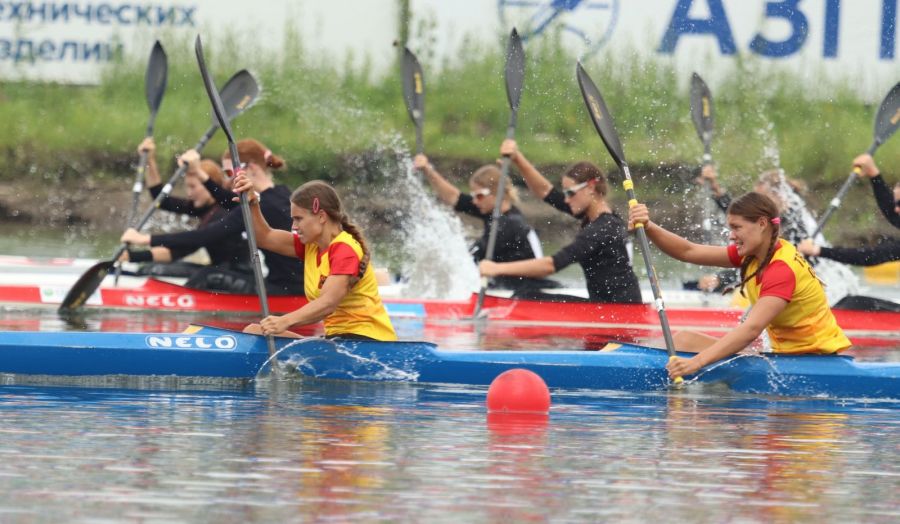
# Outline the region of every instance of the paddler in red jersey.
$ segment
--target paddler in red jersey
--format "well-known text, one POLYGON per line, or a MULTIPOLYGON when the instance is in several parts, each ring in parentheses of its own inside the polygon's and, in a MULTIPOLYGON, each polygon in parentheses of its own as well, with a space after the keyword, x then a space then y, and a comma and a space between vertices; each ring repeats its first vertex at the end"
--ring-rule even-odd
POLYGON ((629 211, 629 228, 638 223, 643 224, 648 237, 663 252, 679 260, 705 266, 740 267, 740 291, 751 302, 751 308, 745 321, 720 339, 694 332, 681 332, 674 335, 676 349, 699 353, 691 358, 675 358, 666 366, 671 377, 691 375, 708 365, 734 354, 747 347, 766 329, 774 352, 832 354, 848 349, 852 345, 837 323, 828 304, 823 285, 811 267, 793 245, 779 237, 780 221, 776 204, 769 197, 752 191, 733 201, 728 208, 727 221, 730 231, 730 245, 724 247, 695 244, 650 221, 648 208, 642 204, 635 204, 629 211))
POLYGON ((281 255, 298 258, 304 262, 304 290, 308 303, 295 311, 281 316, 272 315, 265 318, 258 324, 250 324, 244 331, 259 334, 298 337, 288 330, 291 326, 312 324, 324 320, 326 338, 343 338, 385 341, 393 341, 397 338, 379 294, 374 270, 370 262, 370 251, 360 228, 352 222, 344 211, 338 194, 328 183, 316 180, 301 185, 291 196, 292 232, 271 228, 259 209, 260 196, 253 190, 253 183, 242 173, 234 177, 233 188, 236 193, 247 192, 258 246, 281 255))

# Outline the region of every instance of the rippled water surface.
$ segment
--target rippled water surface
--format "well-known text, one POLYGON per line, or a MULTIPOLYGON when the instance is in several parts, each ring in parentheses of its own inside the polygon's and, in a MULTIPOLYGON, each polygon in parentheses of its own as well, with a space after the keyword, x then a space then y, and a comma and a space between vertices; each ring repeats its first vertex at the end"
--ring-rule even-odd
POLYGON ((380 521, 652 521, 666 518, 682 521, 896 521, 900 516, 900 418, 897 404, 765 399, 706 392, 641 395, 607 392, 557 392, 549 418, 508 419, 485 415, 483 389, 305 380, 258 384, 239 389, 178 390, 7 386, 0 389, 0 521, 192 521, 215 522, 337 520, 380 521))

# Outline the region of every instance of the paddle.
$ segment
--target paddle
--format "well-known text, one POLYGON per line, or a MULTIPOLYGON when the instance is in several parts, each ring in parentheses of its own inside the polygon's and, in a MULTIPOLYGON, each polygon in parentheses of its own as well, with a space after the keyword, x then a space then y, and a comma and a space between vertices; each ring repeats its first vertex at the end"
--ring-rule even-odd
MULTIPOLYGON (((505 76, 507 97, 510 108, 510 115, 506 135, 506 139, 513 139, 517 122, 517 116, 524 78, 525 60, 524 52, 518 32, 514 27, 509 36, 506 58, 505 76)), ((493 260, 498 230, 498 226, 510 161, 509 156, 503 156, 501 163, 501 174, 498 184, 487 246, 484 260, 493 260)), ((487 277, 482 277, 480 290, 477 299, 473 316, 479 317, 483 304, 488 283, 487 277)))
MULTIPOLYGON (((879 146, 892 136, 900 125, 900 82, 891 89, 882 102, 876 115, 874 126, 873 141, 866 153, 873 155, 879 146)), ((815 239, 836 209, 841 205, 842 200, 857 177, 862 173, 860 167, 855 167, 830 203, 829 207, 819 220, 815 230, 810 238, 815 239)))
MULTIPOLYGON (((703 161, 703 166, 712 164, 711 147, 712 134, 714 125, 714 117, 711 93, 706 84, 698 74, 694 72, 691 79, 690 102, 692 119, 696 130, 704 148, 703 161)), ((705 199, 703 209, 704 215, 702 225, 704 233, 704 243, 712 244, 712 217, 713 211, 711 207, 712 191, 709 181, 705 181, 704 184, 709 198, 705 199)))
MULTIPOLYGON (((597 88, 579 61, 577 68, 577 79, 587 108, 596 129, 610 154, 622 172, 625 178, 623 185, 628 197, 630 207, 637 205, 634 186, 619 138, 608 110, 597 88)), ((642 224, 635 224, 635 228, 641 247, 643 258, 653 294, 670 361, 676 358, 674 343, 660 290, 656 273, 650 259, 649 242, 642 224)), ((683 381, 681 377, 677 377, 673 382, 679 386, 683 381)))
MULTIPOLYGON (((227 139, 235 174, 239 174, 243 169, 239 156, 238 150, 234 140, 229 120, 218 91, 206 67, 200 35, 197 35, 195 42, 195 51, 201 75, 216 118, 227 139)), ((262 314, 264 319, 270 315, 266 289, 261 267, 249 205, 248 197, 246 192, 241 192, 240 197, 240 204, 253 272, 262 314)), ((266 340, 270 356, 275 355, 276 349, 272 335, 267 335, 266 340)))
MULTIPOLYGON (((158 39, 152 48, 145 77, 145 94, 150 113, 145 137, 152 137, 156 118, 165 91, 167 80, 167 56, 158 39)), ((127 227, 131 226, 136 215, 141 194, 143 190, 143 183, 148 161, 148 155, 146 151, 140 151, 138 167, 135 173, 135 181, 133 185, 133 196, 132 203, 127 221, 127 227)), ((116 275, 116 285, 120 274, 120 269, 116 275)))
MULTIPOLYGON (((123 242, 119 247, 111 259, 99 262, 88 269, 71 288, 60 305, 59 311, 65 313, 81 307, 100 285, 127 247, 123 242)), ((241 70, 230 78, 223 88, 221 95, 230 119, 237 116, 254 104, 259 94, 260 89, 254 77, 247 70, 241 70)), ((140 231, 170 193, 177 182, 186 172, 188 166, 182 165, 170 178, 152 204, 141 218, 135 228, 140 231)), ((218 120, 214 116, 211 126, 193 148, 200 152, 219 128, 218 120)))
POLYGON ((422 154, 424 150, 423 137, 424 103, 424 79, 421 66, 413 53, 405 46, 402 61, 402 83, 404 100, 410 117, 415 126, 416 134, 416 154, 422 154))

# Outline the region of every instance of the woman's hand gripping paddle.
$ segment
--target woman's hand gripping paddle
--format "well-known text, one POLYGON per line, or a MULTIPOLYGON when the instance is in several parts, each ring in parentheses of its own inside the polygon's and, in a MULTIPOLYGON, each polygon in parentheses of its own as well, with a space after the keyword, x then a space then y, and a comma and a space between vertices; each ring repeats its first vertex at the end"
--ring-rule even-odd
MULTIPOLYGON (((882 102, 877 113, 874 126, 873 141, 866 153, 873 155, 879 146, 883 144, 900 126, 900 82, 891 89, 882 102)), ((815 230, 810 238, 815 239, 822 230, 834 211, 840 206, 843 199, 853 183, 861 173, 861 169, 857 166, 850 174, 836 195, 831 201, 829 206, 818 222, 815 230)))
MULTIPOLYGON (((505 73, 506 89, 510 110, 510 116, 507 129, 506 139, 514 139, 517 122, 517 117, 524 79, 525 59, 523 47, 517 30, 513 28, 509 37, 507 49, 505 73)), ((493 260, 501 211, 501 207, 504 197, 510 161, 509 156, 503 156, 501 163, 501 174, 496 193, 488 241, 484 260, 493 260)), ((473 315, 476 319, 480 317, 488 282, 487 277, 481 277, 481 284, 473 315)))
MULTIPOLYGON (((67 294, 59 307, 59 313, 69 314, 81 307, 96 290, 128 246, 122 243, 110 260, 101 261, 89 268, 76 282, 67 294)), ((230 79, 222 89, 221 96, 230 120, 237 116, 254 104, 258 97, 260 89, 256 80, 247 70, 241 70, 230 79)), ((175 172, 135 227, 139 231, 143 228, 171 191, 176 183, 186 172, 187 166, 183 165, 175 172)), ((213 114, 211 126, 193 149, 201 151, 219 128, 218 121, 213 114)))
MULTIPOLYGON (((242 170, 240 159, 231 129, 229 119, 217 89, 206 67, 200 35, 195 39, 195 51, 201 75, 216 118, 227 139, 230 152, 236 175, 242 170)), ((267 298, 267 294, 259 257, 247 193, 243 191, 240 196, 240 203, 245 230, 247 236, 249 253, 262 314, 263 318, 268 317, 270 313, 267 298)), ((270 357, 275 354, 274 338, 267 334, 266 339, 270 357)))
MULTIPOLYGON (((637 204, 633 187, 633 183, 620 141, 609 112, 597 88, 580 63, 577 64, 577 79, 587 108, 596 129, 610 154, 622 172, 625 178, 623 182, 629 201, 629 207, 637 204)), ((670 361, 676 357, 674 343, 659 286, 658 280, 650 258, 648 238, 642 224, 635 224, 648 277, 650 282, 670 361)), ((684 381, 681 377, 676 377, 673 382, 677 387, 684 381)))

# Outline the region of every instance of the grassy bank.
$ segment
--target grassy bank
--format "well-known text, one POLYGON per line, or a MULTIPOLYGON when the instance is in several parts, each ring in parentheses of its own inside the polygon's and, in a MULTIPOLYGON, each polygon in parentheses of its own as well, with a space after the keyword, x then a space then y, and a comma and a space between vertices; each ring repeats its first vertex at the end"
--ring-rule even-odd
MULTIPOLYGON (((281 179, 291 184, 310 178, 327 178, 340 183, 356 182, 356 159, 401 138, 411 141, 413 133, 401 98, 399 73, 381 77, 364 68, 346 68, 327 59, 307 55, 299 38, 289 38, 282 59, 269 58, 252 44, 213 42, 207 45, 208 57, 219 85, 236 69, 247 66, 260 78, 264 95, 258 105, 234 123, 238 137, 257 137, 286 158, 289 168, 281 179)), ((834 85, 828 100, 810 98, 802 87, 810 80, 768 71, 759 62, 737 61, 724 84, 713 89, 717 121, 713 151, 725 184, 737 193, 749 188, 757 172, 778 165, 824 193, 812 197, 814 207, 821 208, 847 174, 849 161, 871 143, 874 108, 860 101, 848 86, 834 85)), ((125 63, 109 68, 98 88, 22 83, 0 83, 0 113, 7 125, 0 127, 0 178, 43 176, 46 181, 87 177, 130 179, 135 147, 142 137, 148 116, 144 95, 144 63, 125 63)), ((584 64, 601 89, 615 118, 629 161, 643 177, 695 165, 702 149, 690 120, 686 83, 666 63, 629 54, 615 56, 599 54, 584 64)), ((419 55, 426 73, 426 151, 460 183, 471 166, 494 159, 509 116, 503 84, 503 43, 499 37, 496 49, 465 48, 450 62, 435 64, 426 49, 419 55)), ((612 170, 613 166, 588 119, 574 76, 575 58, 549 38, 526 46, 528 65, 517 136, 523 150, 554 178, 566 163, 587 157, 612 170)), ((155 126, 162 161, 193 145, 209 125, 209 107, 193 57, 191 41, 169 50, 169 85, 155 126)), ((884 171, 898 173, 900 138, 878 156, 884 171)), ((207 154, 217 157, 226 146, 220 135, 208 146, 207 154)), ((668 186, 665 181, 654 186, 657 195, 668 186)))

